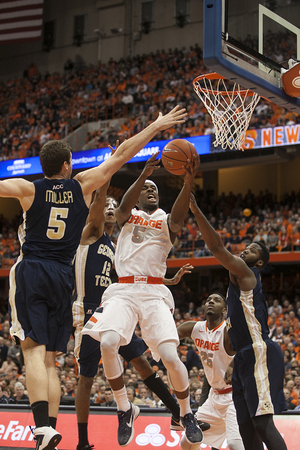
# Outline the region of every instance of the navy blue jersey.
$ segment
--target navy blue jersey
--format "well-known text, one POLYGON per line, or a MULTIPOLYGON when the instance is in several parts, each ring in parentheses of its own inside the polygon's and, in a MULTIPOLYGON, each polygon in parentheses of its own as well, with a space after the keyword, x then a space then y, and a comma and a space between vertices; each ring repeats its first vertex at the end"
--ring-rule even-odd
MULTIPOLYGON (((103 292, 111 283, 110 274, 113 263, 115 250, 112 242, 109 236, 104 232, 102 236, 95 243, 88 245, 79 245, 76 254, 75 263, 76 297, 72 307, 73 315, 73 327, 76 329, 74 335, 75 339, 74 352, 79 365, 79 373, 86 377, 94 377, 97 373, 99 362, 101 358, 101 349, 98 341, 89 336, 83 335, 81 333, 83 326, 91 317, 101 302, 103 292)), ((119 354, 128 362, 140 356, 146 351, 148 347, 145 342, 134 334, 130 343, 119 348, 119 354)))
POLYGON ((75 253, 80 241, 82 231, 85 224, 88 213, 88 209, 85 203, 80 184, 75 179, 52 179, 44 178, 39 180, 34 181, 35 189, 35 197, 31 206, 28 211, 23 213, 23 222, 19 229, 19 237, 21 245, 21 249, 24 256, 36 257, 58 261, 65 264, 71 265, 75 253))
POLYGON ((113 263, 115 250, 112 242, 110 238, 104 231, 103 235, 94 243, 90 245, 79 245, 76 255, 75 264, 76 289, 77 299, 81 299, 85 303, 94 304, 95 306, 99 306, 103 292, 111 284, 111 280, 110 276, 113 263))
POLYGON ((230 281, 227 296, 228 309, 227 318, 227 325, 228 333, 230 338, 231 344, 235 351, 238 351, 244 347, 255 344, 262 339, 267 339, 269 331, 268 322, 268 314, 264 295, 262 291, 262 285, 259 272, 256 268, 251 268, 256 277, 257 283, 254 289, 249 291, 242 291, 230 281))

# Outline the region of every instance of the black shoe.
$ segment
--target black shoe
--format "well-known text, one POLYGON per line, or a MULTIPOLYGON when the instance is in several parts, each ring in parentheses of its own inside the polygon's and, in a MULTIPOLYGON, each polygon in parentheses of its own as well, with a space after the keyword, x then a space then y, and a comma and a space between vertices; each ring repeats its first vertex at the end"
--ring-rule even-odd
POLYGON ((181 422, 185 430, 185 434, 187 441, 191 444, 199 444, 202 442, 203 438, 203 434, 199 426, 198 425, 193 413, 188 413, 183 417, 181 417, 181 422))
POLYGON ((82 447, 78 445, 77 446, 76 450, 92 450, 94 447, 94 445, 90 445, 88 444, 82 447))
POLYGON ((170 429, 172 430, 179 431, 183 431, 184 429, 182 425, 181 426, 180 418, 175 418, 175 416, 172 416, 171 420, 170 429))
POLYGON ((118 433, 118 442, 120 446, 127 446, 132 440, 134 436, 134 432, 133 423, 138 416, 140 412, 140 410, 138 406, 131 404, 130 410, 123 412, 125 411, 118 411, 118 418, 119 422, 118 433))
POLYGON ((210 427, 211 427, 209 423, 200 421, 197 420, 198 425, 201 429, 204 432, 210 429, 210 427))

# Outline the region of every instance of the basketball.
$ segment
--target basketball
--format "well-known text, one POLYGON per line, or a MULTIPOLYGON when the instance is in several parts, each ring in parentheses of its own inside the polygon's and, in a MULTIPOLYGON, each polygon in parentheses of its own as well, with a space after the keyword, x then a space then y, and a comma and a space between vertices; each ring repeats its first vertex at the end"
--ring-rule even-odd
POLYGON ((247 208, 246 207, 243 211, 244 216, 249 217, 250 216, 252 212, 251 209, 247 208))
POLYGON ((185 174, 185 169, 181 166, 188 167, 188 158, 191 162, 192 156, 197 154, 196 150, 193 144, 188 141, 184 139, 174 139, 166 144, 162 152, 161 160, 163 165, 167 171, 175 175, 181 175, 185 174))

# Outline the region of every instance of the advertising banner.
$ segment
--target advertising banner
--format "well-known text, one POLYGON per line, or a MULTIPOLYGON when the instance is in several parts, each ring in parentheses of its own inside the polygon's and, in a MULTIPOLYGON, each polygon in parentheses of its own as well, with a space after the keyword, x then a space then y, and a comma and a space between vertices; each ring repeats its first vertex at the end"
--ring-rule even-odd
MULTIPOLYGON (((156 448, 162 450, 173 449, 180 450, 180 442, 183 432, 170 431, 170 417, 155 414, 151 415, 142 415, 135 422, 134 426, 135 432, 134 438, 127 450, 140 450, 143 448, 150 450, 156 448)), ((13 412, 0 410, 0 448, 35 448, 35 443, 30 427, 34 424, 31 412, 13 412)), ((96 449, 110 449, 117 450, 119 447, 117 441, 117 416, 115 412, 111 414, 98 412, 96 413, 91 413, 89 420, 89 436, 90 444, 94 444, 96 449)), ((77 443, 77 427, 76 414, 71 412, 60 412, 58 417, 57 428, 63 437, 61 442, 58 446, 59 450, 75 450, 77 443)), ((300 416, 276 416, 275 421, 276 425, 283 436, 289 450, 299 450, 299 436, 300 416)), ((205 443, 201 443, 200 449, 211 450, 205 443)), ((220 449, 228 450, 226 440, 220 449)))
MULTIPOLYGON (((23 159, 2 161, 0 163, 0 178, 21 177, 34 174, 41 174, 42 170, 38 156, 23 159)), ((102 148, 77 152, 73 152, 72 157, 72 161, 73 169, 85 169, 97 166, 108 158, 111 153, 110 149, 108 148, 102 148)), ((160 141, 153 141, 148 144, 128 162, 130 163, 145 161, 149 159, 154 153, 161 152, 169 140, 164 140, 160 141)), ((198 136, 188 138, 189 141, 194 144, 199 155, 207 154, 210 153, 210 136, 198 136)))
POLYGON ((300 127, 299 123, 294 125, 273 127, 253 130, 247 130, 245 142, 243 146, 244 150, 251 149, 273 147, 293 145, 300 144, 300 127))
MULTIPOLYGON (((260 148, 264 148, 295 145, 300 144, 300 124, 282 126, 251 130, 247 130, 243 149, 248 150, 260 148)), ((8 178, 42 173, 42 171, 38 156, 23 159, 0 161, 0 178, 8 178)), ((96 166, 107 159, 110 155, 110 148, 104 148, 75 152, 72 159, 73 169, 84 169, 96 166)), ((220 152, 237 151, 237 150, 222 149, 221 147, 214 147, 213 143, 214 139, 214 135, 201 135, 203 136, 188 137, 187 140, 194 144, 198 154, 201 155, 220 152)), ((161 152, 169 140, 152 141, 145 146, 142 150, 129 161, 129 163, 146 161, 152 154, 161 152)))

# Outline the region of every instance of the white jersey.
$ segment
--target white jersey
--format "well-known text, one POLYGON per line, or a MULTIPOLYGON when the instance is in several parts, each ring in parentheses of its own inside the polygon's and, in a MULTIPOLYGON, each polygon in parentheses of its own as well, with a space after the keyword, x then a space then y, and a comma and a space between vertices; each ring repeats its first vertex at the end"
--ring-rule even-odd
POLYGON ((163 278, 167 270, 166 260, 172 247, 167 220, 168 215, 161 208, 150 214, 140 210, 132 209, 130 218, 124 225, 118 238, 115 259, 116 274, 120 277, 135 275, 142 275, 163 278))
POLYGON ((217 327, 211 330, 207 329, 207 321, 198 321, 193 329, 191 336, 195 343, 199 351, 199 355, 201 359, 207 380, 211 387, 215 389, 222 390, 231 387, 225 383, 224 378, 225 373, 228 366, 232 360, 233 356, 228 355, 224 347, 224 333, 226 326, 226 322, 224 321, 217 327))

